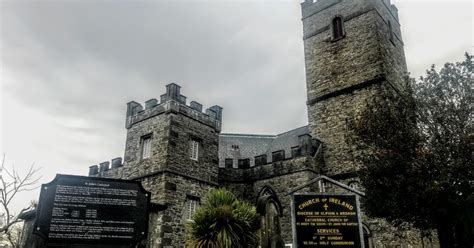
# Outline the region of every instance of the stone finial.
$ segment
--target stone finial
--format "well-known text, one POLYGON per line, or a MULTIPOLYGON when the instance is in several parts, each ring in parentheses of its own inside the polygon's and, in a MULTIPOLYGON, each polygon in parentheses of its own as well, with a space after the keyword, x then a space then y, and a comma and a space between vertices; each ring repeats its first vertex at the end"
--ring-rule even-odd
POLYGON ((193 109, 197 111, 202 112, 202 108, 204 106, 199 103, 194 101, 191 101, 190 106, 193 109))
POLYGON ((117 158, 112 159, 112 163, 111 167, 112 169, 120 167, 124 164, 122 164, 122 159, 121 157, 117 157, 117 158))
POLYGON ((108 161, 106 161, 99 164, 99 172, 104 172, 109 170, 109 166, 110 162, 108 161))
POLYGON ((89 167, 89 176, 92 176, 97 174, 99 170, 99 169, 98 165, 93 165, 89 167))
POLYGON ((150 109, 156 106, 157 104, 158 106, 158 100, 153 98, 154 99, 151 99, 145 102, 145 109, 150 109))

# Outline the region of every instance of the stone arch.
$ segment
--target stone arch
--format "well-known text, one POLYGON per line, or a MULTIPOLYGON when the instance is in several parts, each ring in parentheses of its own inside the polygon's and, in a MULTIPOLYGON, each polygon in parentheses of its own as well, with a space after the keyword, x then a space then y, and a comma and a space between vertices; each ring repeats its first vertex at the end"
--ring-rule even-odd
POLYGON ((284 248, 284 243, 281 234, 280 217, 282 217, 282 206, 274 190, 270 186, 266 185, 259 192, 257 199, 257 211, 261 217, 261 223, 260 234, 259 239, 260 247, 265 248, 284 248))
POLYGON ((371 248, 375 246, 373 246, 372 233, 368 226, 364 223, 362 225, 363 230, 364 248, 371 248))

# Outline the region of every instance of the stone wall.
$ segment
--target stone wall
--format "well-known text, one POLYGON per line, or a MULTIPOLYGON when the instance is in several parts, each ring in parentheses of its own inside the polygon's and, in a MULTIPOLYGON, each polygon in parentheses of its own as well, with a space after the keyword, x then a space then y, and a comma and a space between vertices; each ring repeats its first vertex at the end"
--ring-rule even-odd
POLYGON ((363 0, 343 1, 333 0, 331 1, 304 2, 302 6, 307 84, 309 124, 311 135, 321 140, 324 145, 324 155, 326 166, 325 172, 331 176, 356 171, 359 167, 352 154, 355 146, 351 142, 350 131, 347 126, 347 122, 355 117, 365 106, 367 102, 382 92, 391 88, 398 90, 403 88, 403 79, 406 74, 406 67, 397 9, 389 1, 377 0, 363 0), (336 16, 341 17, 343 21, 344 37, 336 40, 332 36, 332 21, 336 16))
POLYGON ((167 161, 168 165, 167 168, 174 171, 190 175, 210 182, 217 183, 218 165, 218 132, 212 127, 204 125, 185 115, 181 114, 173 114, 170 116, 169 145, 170 153, 167 161), (190 139, 199 140, 199 152, 197 161, 190 159, 190 139))
POLYGON ((129 170, 129 175, 125 175, 125 178, 141 176, 163 169, 167 162, 169 154, 169 134, 171 118, 167 112, 153 117, 134 124, 128 129, 127 133, 124 160, 124 167, 132 169, 133 170, 129 170), (142 137, 147 135, 151 136, 151 149, 150 147, 151 154, 149 158, 141 158, 142 150, 142 137))
MULTIPOLYGON (((292 189, 305 184, 312 179, 318 176, 321 168, 323 164, 318 163, 318 159, 311 156, 305 156, 259 166, 255 166, 248 169, 237 169, 219 168, 219 185, 228 188, 237 194, 237 196, 250 202, 257 206, 257 198, 260 191, 265 187, 270 187, 275 193, 282 206, 281 227, 282 237, 287 245, 292 242, 291 211, 291 198, 288 194, 292 189)), ((305 189, 309 191, 314 190, 314 185, 305 189)))
POLYGON ((185 225, 188 220, 185 217, 187 199, 190 195, 195 199, 203 199, 210 188, 216 187, 217 185, 194 179, 182 175, 178 175, 171 173, 164 173, 158 176, 147 178, 142 181, 144 187, 152 192, 152 202, 157 202, 162 203, 167 206, 166 210, 158 212, 154 212, 150 214, 149 229, 149 236, 147 240, 147 247, 160 248, 177 248, 184 247, 186 239, 185 225))
MULTIPOLYGON (((169 99, 159 105, 149 105, 144 111, 138 103, 133 103, 134 107, 128 112, 127 121, 127 133, 125 153, 123 166, 105 169, 93 176, 140 180, 145 189, 151 192, 151 206, 148 237, 144 245, 151 248, 174 248, 185 247, 185 225, 188 220, 184 217, 187 210, 186 205, 190 197, 195 200, 202 199, 210 188, 217 187, 218 175, 218 136, 220 129, 221 109, 212 116, 201 112, 186 105, 184 101, 179 102, 169 99), (151 138, 150 154, 149 158, 143 158, 143 137, 151 138), (198 141, 198 153, 197 160, 191 158, 191 140, 198 141), (165 210, 156 208, 153 206, 165 206, 165 210)), ((180 86, 171 85, 176 88, 180 86)))
MULTIPOLYGON (((358 181, 355 172, 362 166, 355 159, 358 152, 354 143, 356 139, 348 126, 349 121, 359 116, 370 101, 377 98, 382 92, 391 91, 402 92, 405 88, 405 77, 407 72, 397 8, 387 0, 327 0, 314 2, 309 0, 302 3, 302 9, 308 101, 308 112, 310 132, 312 136, 322 141, 323 145, 324 168, 323 173, 343 183, 355 186, 358 181), (342 38, 334 39, 332 32, 332 20, 336 17, 342 18, 344 34, 342 38)), ((370 247, 422 247, 422 241, 417 231, 410 227, 396 229, 384 220, 369 218, 363 214, 363 222, 371 237, 370 247)), ((345 192, 339 188, 327 185, 326 192, 345 192)))
MULTIPOLYGON (((378 77, 383 74, 382 59, 379 49, 379 40, 377 39, 376 24, 374 20, 377 14, 373 11, 365 12, 361 10, 362 12, 348 20, 344 20, 345 37, 336 41, 332 40, 330 29, 317 34, 313 34, 319 26, 314 26, 314 29, 305 28, 304 38, 307 86, 308 101, 311 102, 343 89, 360 84, 378 77)), ((303 19, 304 27, 315 22, 319 25, 330 25, 332 18, 328 17, 340 15, 346 16, 354 12, 351 10, 357 6, 340 3, 316 15, 303 19)), ((311 135, 319 139, 319 136, 311 135)), ((360 1, 354 1, 355 4, 360 1)))
POLYGON ((351 137, 351 131, 349 125, 349 121, 356 117, 366 105, 368 100, 374 99, 380 90, 380 85, 372 85, 370 87, 356 91, 350 94, 342 95, 321 101, 308 106, 310 122, 310 127, 322 142, 323 146, 323 152, 325 164, 324 173, 329 176, 337 176, 346 173, 355 172, 361 165, 355 161, 356 147, 354 142, 355 138, 351 137))
MULTIPOLYGON (((292 243, 291 201, 291 195, 287 195, 291 190, 302 185, 308 183, 312 179, 313 179, 319 175, 311 171, 302 171, 266 179, 256 181, 253 187, 255 192, 259 192, 264 186, 270 186, 275 192, 282 206, 282 211, 283 213, 280 220, 281 226, 281 231, 282 237, 287 245, 288 244, 292 243)), ((313 184, 312 186, 302 189, 302 191, 311 192, 317 192, 313 184)))

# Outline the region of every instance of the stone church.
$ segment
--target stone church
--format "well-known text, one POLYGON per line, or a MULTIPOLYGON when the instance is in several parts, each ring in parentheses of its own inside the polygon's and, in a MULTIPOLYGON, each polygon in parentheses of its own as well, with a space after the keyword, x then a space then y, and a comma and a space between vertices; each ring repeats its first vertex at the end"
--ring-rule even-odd
MULTIPOLYGON (((386 0, 307 0, 301 3, 306 72, 308 125, 274 135, 237 134, 221 133, 222 117, 222 108, 216 105, 203 110, 203 106, 195 101, 188 102, 179 85, 173 83, 166 86, 166 92, 157 99, 151 99, 142 104, 133 101, 128 103, 125 126, 127 130, 124 158, 119 158, 90 167, 89 176, 140 180, 145 188, 152 193, 152 209, 150 213, 149 230, 146 246, 152 248, 164 247, 169 248, 184 247, 184 226, 210 188, 225 187, 232 190, 240 197, 256 205, 262 225, 259 235, 259 247, 291 247, 292 241, 290 195, 290 190, 305 184, 321 174, 355 188, 359 182, 356 173, 360 165, 355 161, 348 136, 347 120, 354 117, 364 107, 367 100, 386 90, 403 91, 403 79, 407 72, 397 8, 386 0)), ((407 230, 397 230, 382 220, 376 220, 363 217, 365 247, 422 247, 418 232, 407 230)), ((327 192, 338 190, 332 185, 317 184, 303 188, 300 192, 319 192, 323 186, 327 192)))

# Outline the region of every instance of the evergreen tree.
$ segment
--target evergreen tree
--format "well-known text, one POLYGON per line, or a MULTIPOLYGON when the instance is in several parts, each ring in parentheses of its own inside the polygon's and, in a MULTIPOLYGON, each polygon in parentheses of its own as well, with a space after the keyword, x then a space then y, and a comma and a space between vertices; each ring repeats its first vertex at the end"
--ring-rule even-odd
POLYGON ((411 86, 407 93, 388 93, 368 103, 367 108, 352 123, 353 130, 358 136, 358 150, 364 151, 357 155, 365 167, 359 172, 366 192, 365 209, 369 215, 386 218, 396 224, 407 222, 412 224, 427 234, 432 229, 437 229, 441 247, 473 247, 474 199, 473 193, 474 181, 472 157, 474 140, 473 119, 473 101, 472 56, 466 53, 466 60, 456 63, 446 63, 439 73, 433 65, 425 76, 416 81, 410 80, 411 86))
POLYGON ((248 203, 239 200, 229 191, 225 189, 211 189, 203 203, 193 216, 191 221, 187 227, 189 236, 188 243, 191 247, 200 248, 240 248, 249 247, 256 242, 255 232, 258 230, 258 216, 254 207, 248 203))

